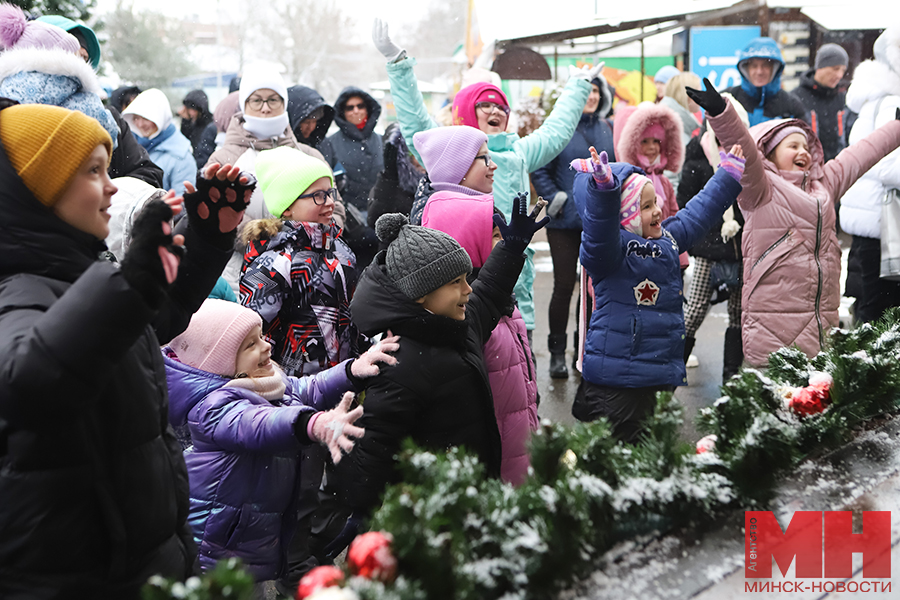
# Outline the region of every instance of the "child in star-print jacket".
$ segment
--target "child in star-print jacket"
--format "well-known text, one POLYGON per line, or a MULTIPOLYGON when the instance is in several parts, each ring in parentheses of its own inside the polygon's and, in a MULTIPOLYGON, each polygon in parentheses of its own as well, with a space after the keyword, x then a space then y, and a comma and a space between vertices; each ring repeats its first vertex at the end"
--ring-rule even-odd
POLYGON ((739 196, 744 161, 740 146, 734 146, 728 155, 722 155, 722 166, 687 207, 663 222, 653 184, 640 168, 626 163, 609 163, 605 152, 598 155, 592 146, 591 158, 572 161, 576 174, 573 197, 584 224, 579 259, 593 282, 595 304, 586 337, 583 360, 583 376, 572 411, 577 420, 592 421, 602 416, 611 420, 616 438, 629 442, 637 441, 642 431, 642 421, 654 411, 656 393, 685 384, 683 290, 678 254, 702 238, 739 196))

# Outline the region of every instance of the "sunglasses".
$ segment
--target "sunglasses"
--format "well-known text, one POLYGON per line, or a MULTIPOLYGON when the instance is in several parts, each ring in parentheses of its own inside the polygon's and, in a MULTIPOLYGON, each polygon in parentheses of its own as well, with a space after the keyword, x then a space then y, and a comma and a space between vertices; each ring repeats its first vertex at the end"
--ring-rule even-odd
POLYGON ((329 197, 336 198, 336 188, 331 188, 327 190, 319 190, 315 192, 298 196, 298 199, 312 198, 316 205, 324 205, 329 197))
POLYGON ((359 103, 361 104, 348 105, 350 104, 345 105, 345 111, 359 110, 363 110, 366 109, 366 105, 363 103, 359 103))

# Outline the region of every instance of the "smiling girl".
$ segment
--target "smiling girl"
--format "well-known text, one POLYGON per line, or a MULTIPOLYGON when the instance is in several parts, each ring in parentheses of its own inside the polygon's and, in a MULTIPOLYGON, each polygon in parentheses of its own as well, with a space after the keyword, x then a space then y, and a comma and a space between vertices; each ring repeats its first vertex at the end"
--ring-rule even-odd
POLYGON ((807 123, 796 119, 767 121, 748 130, 731 105, 705 79, 706 91, 687 89, 690 96, 707 111, 710 121, 723 144, 739 143, 746 149, 747 165, 746 186, 737 201, 746 221, 742 243, 743 263, 742 332, 745 360, 752 366, 766 366, 769 353, 784 347, 796 345, 809 356, 814 356, 824 345, 828 331, 837 325, 840 294, 841 251, 836 234, 834 205, 852 184, 882 158, 900 145, 900 121, 890 121, 825 164, 821 144, 807 123))
POLYGON ((595 309, 590 317, 583 358, 583 378, 571 410, 577 419, 589 422, 605 416, 612 424, 615 437, 631 443, 640 438, 645 418, 653 412, 657 393, 687 383, 683 355, 685 338, 682 285, 678 255, 704 236, 734 201, 741 189, 742 155, 740 146, 734 146, 728 155, 722 154, 721 168, 687 206, 676 215, 664 220, 653 183, 638 167, 625 163, 609 163, 605 152, 598 155, 591 146, 591 158, 574 160, 571 167, 580 172, 576 177, 573 195, 584 224, 580 258, 594 286, 595 309))

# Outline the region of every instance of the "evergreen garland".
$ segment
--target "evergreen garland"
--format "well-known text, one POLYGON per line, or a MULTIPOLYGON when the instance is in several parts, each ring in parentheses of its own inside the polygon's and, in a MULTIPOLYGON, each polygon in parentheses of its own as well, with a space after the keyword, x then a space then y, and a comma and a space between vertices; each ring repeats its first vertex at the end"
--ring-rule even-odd
POLYGON ((892 310, 882 321, 850 331, 832 330, 828 349, 810 359, 794 347, 772 353, 766 372, 747 368, 723 386, 723 396, 697 418, 703 430, 716 436, 713 451, 700 453, 678 439, 682 410, 671 394, 660 393, 644 439, 635 446, 616 443, 606 420, 569 427, 545 422, 531 440, 532 475, 518 489, 486 477, 478 460, 458 449, 439 454, 420 450, 408 442, 401 456, 402 483, 389 487, 370 525, 393 535, 392 550, 398 561, 400 575, 392 584, 351 577, 345 585, 363 600, 405 600, 475 598, 527 599, 548 597, 598 568, 598 558, 618 540, 657 530, 691 524, 734 508, 761 509, 772 499, 777 481, 806 457, 834 449, 851 438, 853 430, 871 418, 894 411, 900 403, 900 310, 892 310), (790 408, 801 394, 824 399, 818 413, 790 408), (830 382, 823 387, 812 386, 815 378, 830 382))

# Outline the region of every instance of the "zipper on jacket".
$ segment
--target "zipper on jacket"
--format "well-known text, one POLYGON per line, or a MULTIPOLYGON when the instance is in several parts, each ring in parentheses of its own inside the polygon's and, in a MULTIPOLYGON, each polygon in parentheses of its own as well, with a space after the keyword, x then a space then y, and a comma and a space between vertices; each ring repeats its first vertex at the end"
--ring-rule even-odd
POLYGON ((791 235, 791 231, 789 229, 785 234, 764 251, 760 257, 754 262, 750 269, 749 276, 758 264, 768 256, 773 250, 787 239, 791 235))
MULTIPOLYGON (((809 171, 805 171, 804 174, 801 184, 801 190, 805 192, 806 191, 806 187, 809 175, 809 171)), ((818 200, 817 198, 817 202, 818 204, 818 200)))
POLYGON ((822 269, 819 254, 821 243, 821 235, 822 223, 821 206, 818 199, 816 199, 817 207, 817 217, 816 240, 814 255, 817 267, 817 289, 815 301, 815 314, 817 323, 820 349, 824 347, 824 333, 821 320, 820 309, 820 302, 823 284, 822 279, 822 269))
POLYGON ((524 341, 521 335, 516 331, 516 336, 520 343, 527 366, 528 377, 528 381, 533 381, 534 379, 532 372, 532 366, 533 368, 530 352, 526 348, 524 341))

